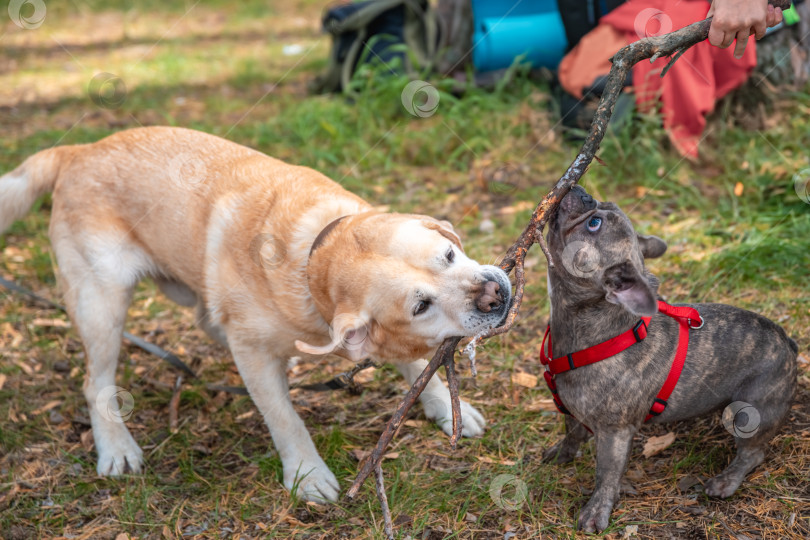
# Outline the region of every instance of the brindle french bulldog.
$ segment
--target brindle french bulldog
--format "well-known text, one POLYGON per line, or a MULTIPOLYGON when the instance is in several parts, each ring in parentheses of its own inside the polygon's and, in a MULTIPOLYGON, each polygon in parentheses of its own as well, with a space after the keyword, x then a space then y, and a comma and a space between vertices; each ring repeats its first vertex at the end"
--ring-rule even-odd
MULTIPOLYGON (((555 265, 549 271, 549 291, 551 298, 550 334, 554 358, 595 346, 633 328, 641 317, 651 317, 646 338, 607 359, 558 374, 555 379, 559 398, 573 416, 565 416, 566 436, 543 454, 544 461, 563 463, 571 461, 592 430, 596 443, 596 488, 580 514, 577 527, 589 532, 604 530, 619 496, 620 480, 626 468, 634 434, 643 423, 672 366, 679 340, 679 320, 658 312, 658 279, 645 269, 644 258, 660 257, 668 247, 659 237, 638 235, 628 217, 613 203, 597 202, 578 185, 565 197, 550 224, 547 240, 555 265)), ((731 406, 737 454, 725 470, 704 484, 707 496, 731 497, 748 473, 763 461, 768 442, 776 433, 790 409, 796 385, 798 347, 777 324, 757 314, 722 304, 690 304, 704 321, 702 327, 689 330, 688 350, 681 375, 662 413, 649 419, 654 423, 666 423, 698 417, 731 406), (739 401, 746 405, 740 413, 739 401)))

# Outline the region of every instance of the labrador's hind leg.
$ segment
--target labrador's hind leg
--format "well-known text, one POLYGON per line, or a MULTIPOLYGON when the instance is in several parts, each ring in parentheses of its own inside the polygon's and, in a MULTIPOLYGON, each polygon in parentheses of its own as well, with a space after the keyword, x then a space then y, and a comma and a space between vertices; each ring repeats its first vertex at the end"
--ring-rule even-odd
POLYGON ((61 234, 60 226, 52 226, 51 235, 59 264, 60 283, 69 315, 81 338, 85 348, 87 369, 84 386, 98 459, 97 472, 101 476, 140 472, 143 461, 142 452, 124 423, 131 415, 134 403, 131 393, 115 385, 115 375, 125 319, 138 273, 131 266, 127 268, 124 264, 144 260, 140 253, 133 259, 133 251, 127 245, 113 241, 110 237, 101 240, 86 233, 77 235, 61 234), (84 245, 77 244, 76 238, 82 238, 84 245), (97 240, 102 245, 89 245, 97 240))

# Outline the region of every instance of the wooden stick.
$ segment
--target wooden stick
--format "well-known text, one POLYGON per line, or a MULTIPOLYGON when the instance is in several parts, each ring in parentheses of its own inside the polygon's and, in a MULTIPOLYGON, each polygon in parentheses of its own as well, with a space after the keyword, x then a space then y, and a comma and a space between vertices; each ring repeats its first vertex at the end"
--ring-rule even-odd
POLYGON ((431 360, 416 380, 395 411, 371 454, 363 463, 357 477, 347 493, 347 497, 351 499, 355 497, 361 485, 374 469, 381 461, 385 450, 403 422, 405 416, 424 389, 431 378, 441 365, 445 365, 447 356, 452 357, 456 347, 461 338, 455 336, 444 341, 439 347, 431 360))
POLYGON ((380 462, 375 467, 376 487, 376 491, 381 504, 384 524, 384 532, 388 540, 394 540, 392 519, 385 491, 384 482, 384 478, 380 462))
POLYGON ((169 429, 171 433, 176 433, 178 429, 179 408, 180 394, 182 382, 183 381, 182 376, 178 376, 174 387, 172 396, 169 403, 169 429))
POLYGON ((453 429, 450 441, 453 451, 457 448, 458 441, 462 434, 462 418, 460 412, 459 382, 456 370, 454 364, 454 354, 449 354, 444 363, 449 390, 451 398, 452 420, 453 429))

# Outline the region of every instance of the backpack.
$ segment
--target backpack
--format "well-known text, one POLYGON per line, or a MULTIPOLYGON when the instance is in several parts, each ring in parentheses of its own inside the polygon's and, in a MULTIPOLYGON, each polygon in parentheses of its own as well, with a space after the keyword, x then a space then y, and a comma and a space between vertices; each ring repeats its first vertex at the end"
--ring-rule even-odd
POLYGON ((414 71, 418 68, 432 69, 437 49, 439 29, 437 17, 428 0, 368 0, 362 2, 342 4, 326 10, 322 22, 324 31, 332 35, 332 47, 325 72, 314 80, 309 89, 317 93, 350 91, 350 82, 360 62, 380 61, 390 67, 397 59, 405 72, 414 71))
POLYGON ((573 48, 580 40, 586 34, 596 26, 601 17, 625 2, 625 0, 557 0, 558 5, 568 41, 569 50, 573 48))

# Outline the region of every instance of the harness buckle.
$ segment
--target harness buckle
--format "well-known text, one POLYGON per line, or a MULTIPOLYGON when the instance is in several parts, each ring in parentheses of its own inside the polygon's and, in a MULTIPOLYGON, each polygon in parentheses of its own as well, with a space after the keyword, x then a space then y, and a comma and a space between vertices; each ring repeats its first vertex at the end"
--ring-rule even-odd
POLYGON ((668 404, 667 401, 656 397, 652 406, 650 410, 650 415, 657 416, 663 413, 668 404))
POLYGON ((693 323, 693 319, 687 319, 688 325, 689 325, 691 329, 699 329, 703 327, 705 323, 705 322, 702 316, 699 316, 700 323, 698 326, 694 326, 693 323))
POLYGON ((637 343, 643 341, 643 339, 639 334, 639 329, 644 325, 646 330, 646 325, 644 321, 645 320, 640 319, 633 328, 632 331, 637 343))

